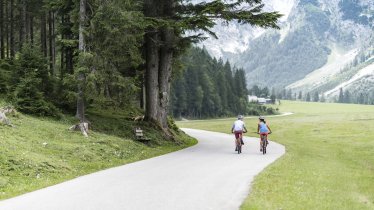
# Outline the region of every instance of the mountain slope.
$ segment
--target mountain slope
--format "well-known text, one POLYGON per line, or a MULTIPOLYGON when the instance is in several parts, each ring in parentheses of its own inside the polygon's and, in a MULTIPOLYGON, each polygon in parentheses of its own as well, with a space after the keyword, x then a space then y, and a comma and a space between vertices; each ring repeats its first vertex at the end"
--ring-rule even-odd
MULTIPOLYGON (((344 82, 370 64, 370 58, 374 53, 373 48, 374 30, 374 0, 296 0, 284 2, 283 9, 287 12, 284 19, 280 21, 281 31, 256 29, 246 26, 239 29, 235 24, 228 29, 226 36, 221 36, 219 41, 211 40, 205 45, 214 56, 222 56, 230 60, 234 64, 245 69, 247 73, 248 86, 256 84, 271 87, 286 88, 295 91, 309 92, 314 91, 326 92, 344 82)), ((278 1, 266 1, 265 3, 276 5, 278 1)), ((222 26, 218 31, 218 35, 222 34, 225 30, 222 26)), ((268 8, 273 9, 282 8, 280 5, 268 8)))

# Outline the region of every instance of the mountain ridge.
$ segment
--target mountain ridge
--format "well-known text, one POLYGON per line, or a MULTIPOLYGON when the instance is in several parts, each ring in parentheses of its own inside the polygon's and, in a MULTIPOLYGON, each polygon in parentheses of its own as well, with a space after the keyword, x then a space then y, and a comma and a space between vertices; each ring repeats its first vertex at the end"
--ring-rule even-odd
MULTIPOLYGON (((343 72, 349 71, 352 76, 360 71, 360 65, 363 69, 371 64, 370 58, 374 53, 373 47, 374 27, 374 0, 361 0, 357 1, 349 0, 302 0, 288 1, 282 5, 273 6, 278 2, 269 0, 263 3, 270 4, 267 9, 283 8, 287 13, 284 19, 279 22, 282 30, 264 30, 254 29, 248 26, 243 27, 235 24, 228 30, 222 27, 218 27, 217 33, 221 40, 213 40, 203 43, 210 53, 216 57, 222 57, 238 67, 243 67, 247 73, 247 82, 249 86, 256 85, 289 89, 293 91, 312 92, 317 90, 320 94, 330 91, 350 78, 340 78, 339 83, 336 78, 343 72), (309 79, 314 75, 315 79, 309 79), (226 33, 226 36, 220 35, 226 33)), ((337 94, 328 94, 332 98, 337 94)))

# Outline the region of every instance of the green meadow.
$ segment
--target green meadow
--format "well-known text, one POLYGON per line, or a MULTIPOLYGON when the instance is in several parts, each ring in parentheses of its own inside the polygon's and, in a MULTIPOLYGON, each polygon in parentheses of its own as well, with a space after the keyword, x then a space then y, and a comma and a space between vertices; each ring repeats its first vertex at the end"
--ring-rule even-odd
MULTIPOLYGON (((0 199, 4 199, 59 183, 80 176, 108 168, 125 164, 175 151, 195 144, 196 140, 176 131, 176 139, 172 141, 166 141, 159 131, 145 122, 134 122, 128 119, 129 113, 122 113, 118 111, 107 110, 102 113, 89 110, 88 117, 92 124, 90 135, 87 139, 79 132, 68 131, 69 127, 75 123, 75 119, 67 117, 60 120, 36 117, 20 114, 9 116, 15 127, 0 125, 0 199), (151 138, 150 142, 145 143, 134 140, 133 129, 136 125, 142 127, 146 136, 151 138)), ((5 105, 1 100, 0 105, 5 105)))
MULTIPOLYGON (((259 209, 344 209, 350 210, 355 209, 374 209, 374 106, 346 104, 318 103, 292 102, 286 100, 279 108, 281 112, 293 112, 293 115, 281 117, 267 117, 267 121, 273 131, 270 139, 284 145, 286 149, 286 154, 267 168, 255 178, 250 194, 241 206, 242 210, 259 209)), ((193 121, 184 121, 178 122, 178 126, 182 127, 208 130, 229 133, 234 118, 232 119, 193 121)), ((257 117, 244 119, 250 136, 258 136, 254 133, 257 125, 257 117)))

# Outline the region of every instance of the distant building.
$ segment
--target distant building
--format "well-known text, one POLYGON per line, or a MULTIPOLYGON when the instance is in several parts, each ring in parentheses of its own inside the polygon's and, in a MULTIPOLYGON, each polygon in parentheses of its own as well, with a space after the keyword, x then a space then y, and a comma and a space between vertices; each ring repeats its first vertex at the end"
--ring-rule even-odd
POLYGON ((256 96, 250 95, 248 95, 248 102, 251 103, 257 103, 262 105, 265 104, 272 104, 272 100, 269 98, 260 98, 256 96))
POLYGON ((258 97, 257 96, 249 95, 248 96, 248 102, 252 103, 256 102, 257 104, 258 100, 258 97))
POLYGON ((265 98, 258 98, 258 104, 266 104, 266 102, 267 102, 265 98))

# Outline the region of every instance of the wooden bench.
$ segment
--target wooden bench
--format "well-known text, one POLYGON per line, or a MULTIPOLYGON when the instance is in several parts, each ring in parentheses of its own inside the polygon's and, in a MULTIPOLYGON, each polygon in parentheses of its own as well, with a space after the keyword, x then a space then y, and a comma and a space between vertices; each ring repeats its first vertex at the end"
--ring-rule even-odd
POLYGON ((136 140, 141 141, 150 141, 151 139, 144 136, 144 134, 142 129, 138 127, 139 128, 135 128, 134 132, 136 140))

